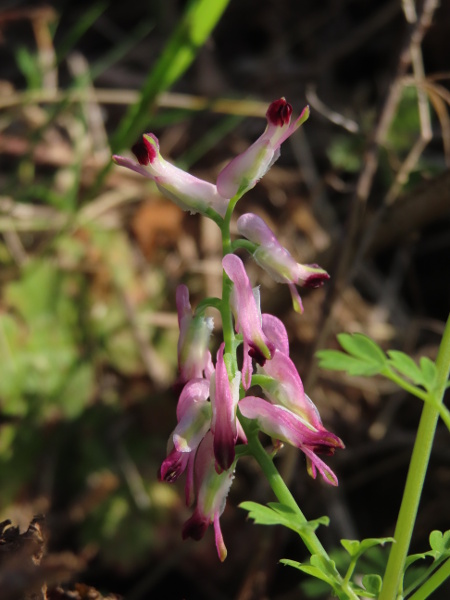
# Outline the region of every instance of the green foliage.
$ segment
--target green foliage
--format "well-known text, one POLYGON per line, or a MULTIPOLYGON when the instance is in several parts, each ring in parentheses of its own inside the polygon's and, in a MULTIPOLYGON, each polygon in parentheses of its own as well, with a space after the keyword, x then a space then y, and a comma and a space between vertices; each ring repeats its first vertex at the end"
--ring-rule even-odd
POLYGON ((322 368, 334 370, 342 370, 353 376, 371 376, 380 374, 393 380, 400 385, 405 384, 407 389, 419 397, 425 400, 422 388, 429 392, 433 392, 436 381, 436 364, 427 357, 422 357, 419 364, 406 354, 396 350, 388 350, 386 355, 376 343, 365 335, 357 333, 353 334, 342 333, 337 336, 339 343, 346 352, 335 350, 322 350, 316 353, 322 368), (410 383, 421 388, 408 385, 410 383))
POLYGON ((422 586, 450 557, 450 530, 443 533, 436 530, 429 535, 430 550, 425 552, 409 555, 405 561, 404 578, 401 585, 404 590, 403 595, 405 597, 410 595, 422 586), (425 567, 417 568, 415 562, 432 558, 432 562, 425 567))
POLYGON ((351 334, 342 333, 337 336, 340 344, 347 352, 347 354, 340 351, 330 350, 322 350, 317 353, 319 359, 319 363, 322 368, 346 371, 349 375, 372 376, 380 373, 386 368, 387 362, 386 356, 379 346, 369 338, 359 333, 351 334))
POLYGON ((309 521, 306 523, 298 519, 298 515, 288 506, 275 502, 271 502, 266 506, 251 501, 247 501, 240 504, 240 507, 249 512, 249 518, 253 519, 255 524, 266 525, 282 525, 293 530, 301 535, 303 533, 307 531, 315 531, 319 525, 328 525, 329 521, 328 517, 321 517, 317 519, 309 521))
MULTIPOLYGON (((381 579, 382 567, 379 573, 368 573, 363 571, 362 587, 352 579, 359 559, 377 546, 383 545, 388 542, 394 542, 393 538, 369 538, 362 541, 352 540, 340 540, 350 560, 343 560, 341 555, 340 562, 348 570, 344 582, 340 575, 335 561, 318 554, 312 556, 308 564, 289 559, 281 559, 281 563, 293 567, 330 586, 338 597, 344 600, 351 598, 353 593, 357 596, 376 598, 381 588, 381 579)), ((290 507, 273 501, 266 506, 250 501, 240 503, 240 507, 249 512, 249 518, 253 519, 255 524, 266 525, 281 525, 294 531, 301 536, 307 532, 314 532, 319 525, 328 525, 329 519, 325 516, 305 523, 298 518, 298 514, 290 507)), ((312 595, 323 593, 323 585, 312 589, 312 595)))
POLYGON ((2 342, 0 349, 0 357, 3 367, 3 376, 0 381, 0 393, 3 399, 2 406, 4 414, 22 416, 33 414, 48 418, 58 412, 70 418, 77 416, 83 409, 93 392, 94 375, 92 365, 84 361, 77 347, 76 314, 74 300, 80 284, 80 278, 74 274, 64 274, 48 261, 36 259, 29 262, 24 269, 22 279, 8 285, 5 291, 5 299, 14 313, 0 315, 2 342))
POLYGON ((384 546, 384 544, 389 542, 393 543, 395 538, 389 537, 386 538, 368 538, 361 541, 356 540, 352 540, 342 539, 341 544, 351 557, 352 561, 357 561, 365 553, 370 549, 374 547, 379 545, 384 546))

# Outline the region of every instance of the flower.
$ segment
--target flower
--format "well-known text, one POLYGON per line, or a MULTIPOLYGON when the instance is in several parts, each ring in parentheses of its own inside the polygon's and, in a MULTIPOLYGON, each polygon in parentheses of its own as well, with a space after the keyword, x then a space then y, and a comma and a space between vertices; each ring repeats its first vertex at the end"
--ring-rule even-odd
MULTIPOLYGON (((230 383, 226 366, 224 359, 224 352, 225 344, 222 343, 217 353, 217 359, 215 371, 211 378, 210 393, 213 414, 211 430, 214 436, 214 453, 216 461, 216 468, 218 473, 231 467, 235 457, 235 446, 238 436, 236 413, 239 397, 240 374, 239 371, 230 383)), ((246 437, 241 429, 241 437, 246 437)))
POLYGON ((220 173, 217 180, 217 188, 220 195, 224 197, 231 198, 237 194, 241 195, 255 186, 258 182, 279 157, 281 144, 299 128, 309 118, 309 107, 305 107, 299 117, 291 124, 292 106, 283 98, 282 98, 271 103, 266 114, 267 126, 263 134, 244 152, 232 160, 220 173))
POLYGON ((315 479, 318 470, 327 483, 337 486, 337 478, 330 468, 318 457, 317 453, 333 454, 335 449, 345 447, 338 437, 322 428, 322 430, 315 430, 305 421, 284 406, 274 405, 258 397, 249 396, 242 399, 239 404, 240 411, 244 417, 255 420, 261 430, 272 437, 290 444, 302 450, 307 457, 309 474, 315 479))
POLYGON ((211 403, 209 401, 209 382, 204 379, 191 379, 184 387, 180 395, 177 406, 177 425, 170 438, 173 447, 161 466, 158 478, 172 484, 187 468, 187 474, 185 491, 186 503, 190 505, 193 499, 193 471, 195 455, 198 447, 210 428, 212 415, 211 403))
POLYGON ((244 389, 248 389, 251 375, 251 361, 248 357, 254 358, 261 366, 272 357, 275 347, 273 343, 269 340, 262 329, 260 309, 255 297, 242 260, 234 254, 228 254, 221 260, 225 272, 234 285, 232 300, 233 308, 237 330, 242 332, 244 343, 244 354, 243 381, 244 389))
POLYGON ((296 368, 293 362, 289 357, 278 350, 276 350, 271 361, 268 361, 260 371, 270 377, 262 387, 265 394, 272 403, 281 405, 295 413, 307 423, 313 429, 318 430, 322 428, 322 423, 317 409, 309 397, 305 394, 303 384, 296 368))
POLYGON ((272 342, 275 348, 282 352, 289 357, 289 343, 287 331, 284 325, 280 319, 268 313, 262 313, 262 328, 270 342, 272 342))
POLYGON ((189 291, 186 285, 178 285, 176 293, 176 301, 179 327, 180 331, 177 352, 178 350, 179 383, 182 385, 187 381, 194 378, 200 378, 204 376, 208 379, 214 369, 208 347, 210 336, 213 329, 213 319, 209 317, 199 316, 193 316, 191 306, 189 299, 189 291))
POLYGON ((225 508, 227 496, 231 487, 234 476, 234 464, 228 469, 218 473, 215 468, 214 443, 212 432, 208 432, 201 443, 196 454, 194 469, 194 478, 196 498, 196 505, 193 515, 185 522, 182 532, 183 539, 190 537, 199 541, 204 535, 209 525, 213 523, 215 535, 215 541, 219 559, 223 562, 227 556, 227 552, 221 531, 219 519, 225 508))
POLYGON ((288 284, 292 297, 294 309, 298 312, 303 313, 302 302, 295 285, 313 288, 320 287, 329 277, 328 273, 316 264, 304 265, 297 263, 288 250, 281 245, 271 229, 267 225, 262 218, 252 213, 247 213, 240 216, 237 222, 237 226, 239 233, 258 246, 253 253, 253 258, 276 282, 288 284))
POLYGON ((154 181, 162 194, 167 197, 184 210, 188 210, 193 214, 198 212, 205 214, 208 208, 212 208, 223 217, 225 215, 229 200, 219 194, 215 185, 198 178, 167 162, 161 155, 159 149, 159 141, 153 133, 143 134, 142 142, 138 142, 132 149, 139 163, 128 158, 116 155, 112 157, 113 161, 120 166, 126 167, 154 181))

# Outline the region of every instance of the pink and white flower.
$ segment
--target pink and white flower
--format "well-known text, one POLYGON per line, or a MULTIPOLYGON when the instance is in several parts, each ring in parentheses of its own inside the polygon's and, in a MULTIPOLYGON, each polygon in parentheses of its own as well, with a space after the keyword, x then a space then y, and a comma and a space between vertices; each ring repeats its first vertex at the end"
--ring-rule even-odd
POLYGON ((112 157, 115 163, 130 169, 154 181, 162 194, 167 197, 184 210, 189 211, 193 214, 198 212, 204 214, 207 209, 211 208, 224 217, 229 201, 218 193, 216 185, 205 181, 192 175, 168 162, 161 156, 157 137, 153 133, 143 134, 142 142, 138 142, 132 149, 137 158, 138 163, 129 158, 116 155, 112 157))
POLYGON ((239 408, 243 416, 256 421, 261 431, 276 439, 290 444, 302 450, 307 458, 309 474, 315 479, 318 470, 327 483, 337 485, 338 481, 332 470, 318 457, 316 453, 323 453, 329 455, 333 454, 336 448, 343 448, 343 443, 338 437, 324 429, 320 430, 315 430, 299 416, 283 406, 274 405, 258 397, 249 396, 242 399, 239 404, 239 408))
POLYGON ((213 319, 209 317, 199 316, 193 316, 191 305, 189 299, 189 291, 186 285, 178 285, 176 293, 176 301, 180 334, 179 333, 178 348, 179 384, 183 384, 193 378, 209 378, 214 369, 208 347, 211 334, 213 327, 213 319))
POLYGON ((215 535, 215 541, 219 559, 223 562, 227 556, 227 552, 220 526, 220 518, 225 508, 227 496, 231 487, 234 476, 234 464, 220 473, 216 472, 213 434, 208 432, 199 447, 195 458, 194 473, 196 504, 193 515, 185 522, 182 532, 183 539, 190 537, 196 540, 202 539, 209 525, 213 523, 215 535))
POLYGON ((242 333, 244 341, 244 348, 248 348, 248 355, 253 358, 262 365, 272 357, 275 348, 273 343, 267 337, 263 331, 262 326, 260 309, 256 300, 242 260, 234 254, 227 254, 222 261, 222 265, 226 274, 234 284, 232 302, 236 325, 237 330, 242 333))
POLYGON ((303 313, 303 305, 295 285, 313 288, 321 287, 325 280, 329 279, 328 273, 316 264, 304 265, 297 263, 288 250, 281 245, 273 232, 267 225, 262 218, 252 213, 247 213, 240 216, 237 222, 237 226, 239 233, 258 246, 252 254, 254 259, 276 282, 288 284, 292 297, 294 309, 298 312, 303 313))
POLYGON ((216 460, 216 467, 217 473, 230 468, 235 458, 235 447, 238 436, 244 441, 246 441, 244 432, 237 421, 236 415, 239 398, 240 372, 237 373, 230 383, 226 365, 224 359, 224 352, 225 344, 222 343, 217 353, 217 359, 215 371, 211 378, 210 393, 213 415, 211 428, 214 438, 214 453, 216 460))
POLYGON ((299 117, 291 123, 292 107, 283 97, 282 98, 271 103, 266 113, 267 125, 263 134, 244 152, 232 160, 220 173, 217 180, 217 189, 223 197, 232 198, 237 194, 241 195, 255 186, 258 182, 279 157, 281 144, 299 128, 309 118, 309 107, 305 107, 299 117))

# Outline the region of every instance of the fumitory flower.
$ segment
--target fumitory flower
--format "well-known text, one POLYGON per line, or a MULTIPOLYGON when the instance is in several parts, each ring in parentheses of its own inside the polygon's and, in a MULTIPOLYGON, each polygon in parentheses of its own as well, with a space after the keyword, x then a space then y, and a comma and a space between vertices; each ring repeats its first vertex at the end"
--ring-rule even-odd
POLYGON ((259 364, 263 364, 272 357, 275 348, 273 343, 269 341, 262 328, 260 309, 256 300, 242 260, 234 254, 227 254, 221 261, 226 274, 234 284, 232 299, 233 311, 235 315, 236 329, 243 334, 244 346, 243 385, 246 390, 249 386, 249 373, 251 377, 251 358, 255 359, 259 364))
POLYGON ((342 441, 335 435, 323 429, 319 430, 311 428, 307 422, 296 414, 283 406, 272 404, 258 397, 249 396, 242 399, 239 404, 239 408, 243 416, 256 421, 261 431, 278 440, 286 442, 302 450, 307 458, 308 472, 314 479, 318 470, 326 482, 337 485, 337 478, 330 468, 318 457, 316 453, 333 454, 335 449, 344 447, 342 441))
POLYGON ((211 355, 208 349, 209 340, 213 327, 213 319, 199 315, 193 316, 191 306, 189 299, 189 291, 186 285, 178 285, 176 293, 176 301, 179 327, 178 354, 179 378, 179 383, 183 384, 193 378, 200 378, 204 376, 208 379, 214 368, 212 364, 211 355))
POLYGON ((316 264, 304 265, 297 263, 288 250, 281 245, 275 235, 262 218, 252 213, 247 213, 240 216, 237 222, 237 226, 239 233, 258 246, 253 253, 253 258, 276 282, 288 284, 292 297, 294 309, 298 312, 304 312, 300 296, 295 286, 298 285, 315 288, 320 287, 329 277, 328 273, 316 264))
POLYGON ((214 527, 216 548, 221 561, 225 560, 227 553, 222 534, 219 520, 225 508, 226 499, 234 477, 234 464, 228 469, 218 473, 215 467, 215 463, 213 434, 208 432, 199 446, 195 459, 194 474, 194 479, 196 499, 196 505, 193 515, 185 522, 182 532, 183 539, 190 537, 199 541, 204 535, 208 527, 212 522, 214 527))
POLYGON ((211 430, 214 436, 214 453, 216 461, 216 470, 220 472, 231 467, 235 457, 235 446, 238 436, 245 441, 245 435, 236 418, 236 412, 239 399, 240 372, 237 373, 231 382, 230 382, 224 358, 225 343, 222 343, 217 353, 216 369, 211 378, 210 393, 213 415, 211 430))
POLYGON ((266 362, 259 372, 266 376, 258 382, 269 402, 258 398, 251 399, 245 398, 240 401, 239 408, 242 414, 248 418, 256 419, 261 430, 279 440, 284 441, 301 449, 307 457, 308 469, 311 475, 315 478, 317 468, 327 482, 337 485, 337 479, 331 470, 315 455, 318 453, 333 454, 335 449, 344 447, 342 441, 334 434, 326 430, 322 423, 318 410, 312 401, 305 393, 302 381, 294 364, 287 354, 280 350, 281 344, 276 342, 277 347, 271 360, 266 362))
POLYGON ((193 214, 199 212, 203 214, 210 207, 223 217, 225 215, 229 200, 219 195, 215 185, 198 178, 171 164, 162 157, 159 150, 159 141, 153 133, 143 134, 142 142, 138 142, 132 149, 139 163, 128 158, 116 155, 113 156, 113 161, 117 164, 128 168, 154 181, 161 193, 167 197, 184 210, 188 210, 193 214))
POLYGON ((212 409, 209 400, 210 383, 205 379, 192 379, 184 387, 180 395, 177 406, 177 419, 178 423, 170 438, 172 448, 163 462, 160 469, 159 478, 170 483, 175 481, 187 468, 187 475, 185 492, 187 505, 192 504, 193 494, 193 470, 196 451, 199 445, 211 427, 212 409))
POLYGON ((245 151, 232 160, 220 173, 217 180, 217 188, 221 196, 231 198, 238 194, 242 194, 255 186, 258 182, 279 157, 281 144, 299 128, 309 117, 309 107, 305 107, 299 117, 291 123, 292 107, 283 97, 282 98, 271 103, 266 114, 267 126, 263 134, 245 151))

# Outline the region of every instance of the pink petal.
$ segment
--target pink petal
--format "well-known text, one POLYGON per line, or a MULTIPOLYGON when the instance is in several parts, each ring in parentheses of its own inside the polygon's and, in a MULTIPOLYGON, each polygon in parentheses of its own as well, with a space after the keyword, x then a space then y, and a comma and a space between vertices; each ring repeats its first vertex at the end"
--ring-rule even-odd
POLYGON ((234 285, 234 298, 235 304, 234 309, 235 313, 238 317, 239 329, 242 333, 245 340, 249 347, 249 354, 260 364, 271 358, 274 350, 274 346, 267 338, 262 329, 260 312, 257 304, 242 260, 233 254, 227 254, 223 259, 222 264, 226 273, 234 285))
POLYGON ((213 413, 212 429, 214 436, 214 453, 217 463, 217 467, 222 470, 228 470, 233 463, 235 456, 235 446, 237 438, 236 419, 236 410, 239 399, 239 390, 235 383, 232 388, 230 383, 226 366, 224 360, 224 352, 225 344, 222 343, 217 354, 215 377, 211 379, 211 398, 213 413))

